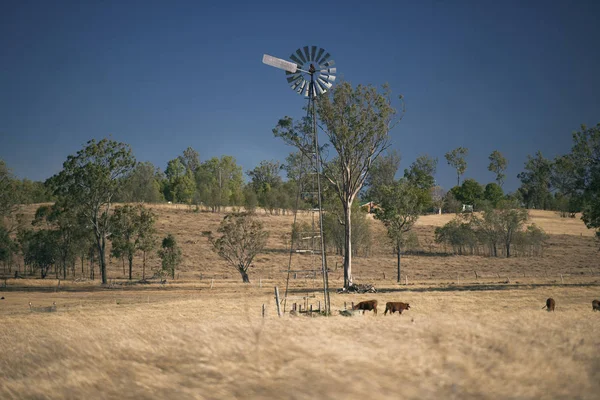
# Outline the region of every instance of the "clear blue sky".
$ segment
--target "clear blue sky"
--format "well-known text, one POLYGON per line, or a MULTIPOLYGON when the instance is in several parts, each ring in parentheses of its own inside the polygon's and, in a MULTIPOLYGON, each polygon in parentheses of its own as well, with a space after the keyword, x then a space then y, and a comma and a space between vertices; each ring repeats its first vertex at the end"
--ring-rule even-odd
POLYGON ((507 189, 515 190, 526 156, 540 149, 547 158, 569 151, 572 133, 582 122, 591 125, 600 122, 600 2, 448 1, 349 1, 289 2, 223 1, 205 5, 195 1, 48 1, 0 0, 0 155, 19 177, 42 181, 60 170, 65 158, 79 150, 88 139, 108 137, 131 144, 138 161, 150 161, 162 169, 189 145, 198 150, 201 160, 225 154, 233 155, 246 172, 264 159, 283 159, 291 150, 270 133, 280 117, 301 115, 305 100, 287 87, 284 73, 261 63, 263 52, 286 59, 298 47, 315 44, 328 50, 336 60, 338 75, 353 84, 390 84, 395 93, 405 95, 407 112, 403 121, 392 131, 393 147, 401 153, 403 170, 421 153, 439 157, 437 181, 448 189, 455 183, 454 171, 445 163, 444 153, 460 145, 470 148, 466 175, 486 184, 494 179, 487 169, 487 156, 497 148, 509 159, 507 189))

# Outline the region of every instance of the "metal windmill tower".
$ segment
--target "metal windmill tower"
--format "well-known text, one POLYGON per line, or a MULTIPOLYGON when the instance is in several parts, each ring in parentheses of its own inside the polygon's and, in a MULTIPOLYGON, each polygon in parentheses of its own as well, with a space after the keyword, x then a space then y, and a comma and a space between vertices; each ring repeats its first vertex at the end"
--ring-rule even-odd
MULTIPOLYGON (((321 160, 318 142, 316 103, 319 97, 332 87, 336 73, 335 62, 330 58, 330 54, 323 49, 316 46, 304 46, 290 55, 290 61, 281 59, 265 54, 263 58, 263 63, 286 71, 288 85, 290 84, 291 89, 304 96, 308 102, 307 112, 312 126, 312 141, 308 154, 303 154, 309 157, 311 169, 316 177, 313 181, 314 186, 310 192, 304 192, 299 188, 298 194, 303 193, 315 194, 317 198, 317 208, 312 207, 312 216, 313 226, 311 232, 300 232, 299 240, 309 240, 309 248, 294 249, 294 235, 292 235, 290 249, 290 260, 287 271, 286 289, 284 299, 284 311, 287 300, 291 298, 288 293, 291 270, 292 253, 307 253, 320 255, 320 269, 302 270, 295 272, 310 272, 321 271, 323 280, 323 293, 324 309, 326 314, 330 314, 330 302, 328 288, 328 275, 323 232, 323 222, 321 176, 321 160), (315 215, 318 221, 315 225, 315 215)), ((294 211, 294 223, 296 223, 297 207, 294 211)))

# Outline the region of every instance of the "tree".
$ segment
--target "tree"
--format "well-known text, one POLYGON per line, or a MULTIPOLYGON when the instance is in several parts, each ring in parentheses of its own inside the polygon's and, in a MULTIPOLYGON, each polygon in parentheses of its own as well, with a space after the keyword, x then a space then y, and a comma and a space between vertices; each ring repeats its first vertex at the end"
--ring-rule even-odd
POLYGON ((495 150, 490 154, 489 159, 490 163, 488 167, 488 170, 496 174, 496 180, 498 184, 502 187, 506 176, 504 173, 507 167, 507 161, 505 157, 497 150, 495 150))
POLYGON ((213 236, 212 232, 204 232, 212 246, 214 251, 240 272, 244 283, 250 283, 248 271, 256 255, 262 251, 266 245, 269 233, 264 231, 262 223, 255 217, 251 213, 232 213, 225 216, 221 222, 217 232, 222 235, 217 238, 213 236))
POLYGON ((40 225, 45 222, 47 228, 55 233, 56 251, 57 261, 62 266, 63 274, 63 279, 67 279, 67 266, 74 264, 77 254, 77 250, 79 242, 78 238, 84 235, 85 226, 81 222, 81 220, 78 215, 78 210, 70 206, 66 206, 63 201, 50 206, 42 206, 37 209, 32 225, 40 225))
POLYGON ((381 188, 384 186, 388 186, 394 184, 395 176, 399 168, 401 157, 397 151, 394 150, 385 155, 383 155, 374 160, 364 185, 367 189, 365 198, 378 203, 381 201, 381 188))
POLYGON ((522 183, 520 188, 518 189, 523 198, 526 208, 530 208, 545 209, 549 208, 551 180, 552 165, 551 161, 543 157, 542 153, 539 150, 534 157, 528 155, 525 165, 525 170, 517 175, 522 183))
POLYGON ((161 191, 161 186, 160 182, 161 178, 160 173, 151 162, 140 162, 135 167, 129 176, 123 181, 122 189, 119 194, 119 200, 123 202, 142 202, 155 203, 164 201, 164 197, 161 191))
POLYGON ((597 238, 600 238, 600 123, 593 127, 589 128, 583 124, 580 131, 573 133, 573 145, 572 149, 573 159, 576 163, 575 167, 577 187, 579 192, 578 196, 582 204, 583 212, 582 218, 588 228, 592 228, 596 229, 597 238))
MULTIPOLYGON (((362 188, 374 162, 380 154, 389 147, 389 132, 395 122, 396 111, 391 104, 391 95, 388 87, 384 86, 382 94, 375 87, 359 85, 354 89, 348 82, 343 82, 319 98, 316 104, 316 117, 335 153, 331 160, 321 163, 323 169, 322 174, 330 183, 344 209, 345 244, 344 255, 344 286, 347 288, 353 285, 352 270, 352 231, 351 218, 353 201, 362 188)), ((280 120, 273 132, 276 137, 281 137, 284 141, 297 147, 306 155, 314 152, 315 147, 310 129, 311 123, 310 117, 296 123, 289 117, 280 120)))
POLYGON ((4 217, 8 217, 16 210, 18 203, 18 198, 14 186, 14 177, 4 161, 0 158, 0 224, 2 224, 4 217))
POLYGON ((21 238, 24 260, 26 264, 32 265, 34 269, 39 269, 42 280, 46 277, 52 265, 55 265, 58 257, 57 252, 57 246, 56 242, 57 236, 56 232, 51 230, 44 229, 36 231, 25 231, 21 238))
POLYGON ((138 226, 138 232, 135 243, 138 250, 142 251, 143 257, 142 279, 145 279, 146 259, 146 255, 156 247, 156 230, 155 223, 157 218, 155 213, 144 207, 139 207, 138 226))
POLYGON ((182 259, 182 253, 181 249, 177 243, 176 238, 172 234, 168 234, 162 241, 162 247, 159 251, 159 255, 162 261, 162 271, 171 275, 171 279, 175 279, 175 269, 180 263, 182 259))
POLYGON ((466 158, 468 154, 468 148, 459 147, 445 154, 446 159, 448 164, 456 170, 457 174, 457 186, 461 185, 460 184, 460 178, 465 172, 467 167, 466 158))
POLYGON ((488 211, 497 213, 496 222, 497 226, 496 230, 502 239, 506 250, 506 256, 511 257, 511 245, 517 233, 521 231, 524 224, 528 218, 528 210, 520 208, 514 202, 506 201, 501 201, 497 211, 488 211))
POLYGON ((17 249, 16 244, 12 239, 9 231, 5 227, 0 224, 0 262, 4 263, 5 271, 7 263, 9 267, 9 272, 11 271, 10 266, 12 261, 12 257, 14 253, 17 249))
POLYGON ((483 195, 483 198, 488 201, 489 201, 492 207, 496 207, 498 203, 504 196, 503 190, 499 184, 495 183, 490 183, 486 185, 483 195))
POLYGON ((220 158, 214 157, 202 163, 196 173, 196 179, 200 200, 214 212, 219 212, 223 206, 232 204, 241 205, 242 200, 243 176, 241 167, 237 165, 234 157, 225 155, 220 158))
POLYGON ((121 179, 129 174, 136 164, 129 145, 107 139, 103 139, 98 142, 94 140, 88 141, 85 148, 77 152, 75 156, 70 155, 63 164, 63 170, 46 181, 53 189, 53 193, 67 204, 80 207, 82 212, 94 233, 99 254, 102 279, 103 284, 107 284, 105 251, 106 247, 106 239, 111 235, 110 210, 121 179))
POLYGON ((183 155, 178 157, 181 163, 187 171, 191 171, 193 175, 197 171, 200 166, 199 153, 191 147, 189 147, 184 150, 183 155))
POLYGON ((375 210, 375 217, 383 222, 387 229, 388 237, 392 240, 397 256, 397 281, 401 282, 401 253, 403 244, 405 243, 406 235, 412 228, 416 222, 421 211, 421 207, 419 199, 419 188, 415 187, 405 180, 401 180, 393 185, 384 187, 382 191, 383 196, 381 208, 375 210))
POLYGON ((434 176, 437 168, 437 158, 433 158, 427 155, 421 155, 413 162, 409 168, 404 170, 404 176, 407 180, 417 191, 419 197, 419 201, 422 211, 430 209, 433 204, 432 192, 431 190, 435 184, 434 176))
POLYGON ((113 226, 113 232, 111 236, 113 256, 118 258, 125 257, 128 259, 129 272, 129 280, 132 280, 133 257, 139 251, 144 251, 143 279, 145 276, 145 254, 154 248, 155 244, 154 234, 155 230, 154 225, 156 218, 155 214, 150 210, 141 205, 134 206, 128 205, 116 208, 111 218, 113 226))
POLYGON ((256 208, 258 204, 258 201, 256 193, 250 185, 246 185, 244 189, 244 205, 246 210, 250 213, 254 213, 256 208))
POLYGON ((133 258, 137 249, 135 245, 135 237, 137 232, 138 226, 136 219, 136 210, 131 205, 127 205, 115 208, 113 215, 111 217, 111 222, 113 227, 112 234, 110 238, 112 243, 112 255, 117 258, 125 257, 128 259, 129 271, 129 280, 132 280, 132 274, 133 258))
POLYGON ((178 157, 169 161, 165 173, 167 181, 167 192, 164 194, 167 200, 180 203, 191 203, 194 193, 196 190, 196 183, 192 171, 187 169, 178 157))
POLYGON ((404 170, 404 176, 411 185, 420 189, 427 190, 431 189, 435 184, 434 174, 436 173, 438 160, 427 155, 421 155, 413 162, 409 168, 404 170))
POLYGON ((452 188, 451 191, 456 199, 467 205, 473 205, 475 209, 483 198, 484 192, 483 187, 475 180, 471 178, 465 180, 461 186, 452 188))

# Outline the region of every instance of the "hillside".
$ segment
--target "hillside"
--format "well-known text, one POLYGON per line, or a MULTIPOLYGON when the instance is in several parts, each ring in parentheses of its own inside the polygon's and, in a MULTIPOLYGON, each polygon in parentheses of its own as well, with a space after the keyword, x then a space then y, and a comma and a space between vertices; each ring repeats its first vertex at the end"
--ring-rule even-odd
MULTIPOLYGON (((447 255, 443 247, 434 243, 434 229, 453 219, 453 214, 422 216, 415 227, 419 240, 419 251, 402 257, 402 274, 408 276, 410 282, 447 281, 475 278, 475 271, 478 279, 540 279, 554 281, 562 276, 571 279, 589 278, 600 275, 598 245, 593 237, 593 231, 587 229, 580 219, 560 218, 556 212, 532 210, 530 214, 530 223, 535 223, 550 235, 543 257, 492 258, 488 257, 447 255)), ((240 277, 238 272, 230 267, 212 251, 206 239, 200 234, 204 231, 215 231, 225 213, 195 212, 186 206, 161 204, 148 206, 158 214, 157 226, 160 238, 169 233, 174 234, 183 250, 183 262, 177 272, 177 281, 197 281, 201 279, 213 278, 237 281, 240 277)), ((250 272, 251 281, 258 279, 284 279, 289 257, 287 239, 294 215, 269 215, 259 210, 258 216, 270 234, 266 251, 257 257, 250 272)), ((369 218, 372 234, 371 249, 368 257, 354 257, 353 262, 353 272, 357 281, 394 280, 396 272, 396 257, 387 241, 384 228, 380 221, 369 218)), ((330 254, 327 259, 334 285, 341 285, 342 273, 342 257, 330 254)), ((292 259, 292 269, 308 269, 317 262, 308 256, 296 255, 292 259)), ((111 258, 109 266, 109 279, 120 279, 124 277, 122 261, 111 258)), ((159 267, 159 260, 156 254, 151 254, 147 262, 150 270, 159 267)), ((141 256, 134 259, 134 277, 141 278, 141 256)), ((37 205, 24 207, 23 211, 28 217, 32 217, 37 205)), ((299 220, 310 220, 310 214, 303 213, 298 216, 299 220)))

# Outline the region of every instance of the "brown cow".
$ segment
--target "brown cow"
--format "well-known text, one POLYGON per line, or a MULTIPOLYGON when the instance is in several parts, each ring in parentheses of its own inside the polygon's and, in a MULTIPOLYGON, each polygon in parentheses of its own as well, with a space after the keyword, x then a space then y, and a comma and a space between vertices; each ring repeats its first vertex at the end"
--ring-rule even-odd
POLYGON ((402 314, 402 311, 410 309, 410 305, 408 303, 398 302, 387 302, 386 305, 386 309, 384 313, 385 316, 389 310, 391 315, 395 312, 399 312, 399 314, 402 314))
POLYGON ((542 309, 546 308, 548 312, 556 310, 555 309, 555 304, 556 304, 554 299, 552 298, 548 298, 546 302, 546 307, 545 305, 542 309))
POLYGON ((367 301, 363 301, 353 306, 353 310, 363 310, 363 314, 364 312, 365 311, 374 311, 374 314, 377 315, 377 300, 371 300, 367 301))
POLYGON ((593 300, 592 303, 593 311, 600 311, 600 300, 593 300))

